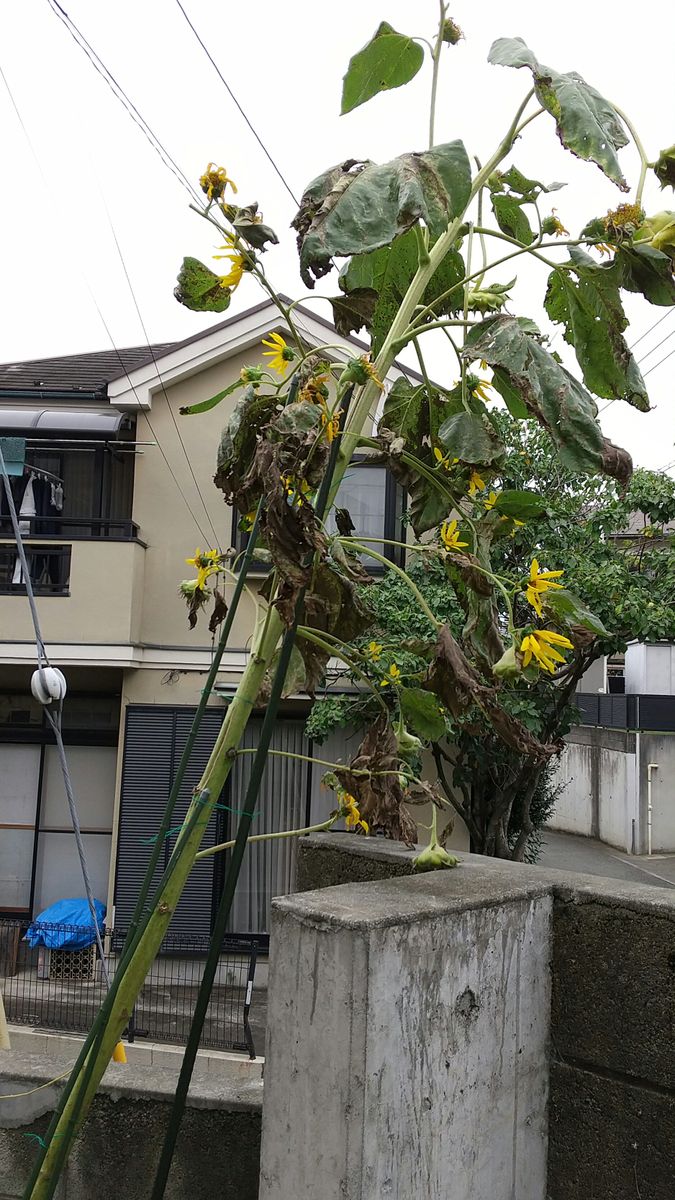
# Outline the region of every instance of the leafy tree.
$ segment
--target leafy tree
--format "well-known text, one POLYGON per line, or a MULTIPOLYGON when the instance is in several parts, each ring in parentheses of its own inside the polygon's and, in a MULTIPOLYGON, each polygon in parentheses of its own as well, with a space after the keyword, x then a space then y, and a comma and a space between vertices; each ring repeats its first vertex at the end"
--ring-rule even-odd
MULTIPOLYGON (((573 694, 584 671, 600 656, 625 649, 627 641, 675 640, 675 538, 667 529, 675 520, 675 482, 664 473, 637 470, 625 491, 607 479, 575 473, 561 464, 548 434, 532 422, 518 422, 506 414, 492 414, 506 452, 498 481, 505 490, 532 489, 546 496, 546 509, 535 523, 522 523, 496 544, 491 565, 500 576, 517 581, 521 564, 546 552, 567 577, 573 578, 607 632, 577 631, 577 646, 567 665, 556 671, 556 688, 543 682, 527 683, 518 678, 503 686, 502 702, 536 737, 559 743, 574 720, 573 694)), ((533 858, 539 846, 538 830, 552 812, 560 787, 553 784, 551 764, 513 748, 499 737, 476 705, 458 721, 445 713, 443 736, 429 739, 444 792, 468 826, 474 851, 506 857, 533 858)), ((369 601, 383 646, 396 647, 395 659, 409 671, 424 675, 425 659, 410 654, 406 647, 418 649, 433 637, 433 629, 406 583, 393 572, 369 590, 369 601)), ((418 555, 408 571, 436 617, 449 625, 459 640, 465 619, 441 559, 418 555)), ((369 697, 325 697, 316 701, 308 722, 308 732, 319 741, 336 726, 367 723, 374 715, 369 697)), ((522 594, 515 599, 516 613, 528 604, 522 594)), ((381 670, 386 674, 388 659, 383 648, 381 670)))

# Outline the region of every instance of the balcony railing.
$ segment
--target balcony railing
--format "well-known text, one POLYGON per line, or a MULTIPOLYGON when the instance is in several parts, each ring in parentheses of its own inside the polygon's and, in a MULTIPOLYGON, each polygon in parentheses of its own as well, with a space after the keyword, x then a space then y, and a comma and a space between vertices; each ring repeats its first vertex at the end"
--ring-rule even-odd
MULTIPOLYGON (((21 517, 21 531, 25 538, 57 539, 86 540, 104 538, 124 541, 138 539, 139 528, 136 523, 128 519, 58 517, 50 516, 21 517)), ((14 535, 9 516, 3 515, 0 519, 0 538, 10 538, 14 535)))
MULTIPOLYGON (((40 545, 30 544, 24 548, 34 593, 38 595, 69 595, 69 588, 71 557, 71 547, 67 545, 40 545)), ((0 545, 0 595, 25 594, 27 588, 15 545, 0 545)))

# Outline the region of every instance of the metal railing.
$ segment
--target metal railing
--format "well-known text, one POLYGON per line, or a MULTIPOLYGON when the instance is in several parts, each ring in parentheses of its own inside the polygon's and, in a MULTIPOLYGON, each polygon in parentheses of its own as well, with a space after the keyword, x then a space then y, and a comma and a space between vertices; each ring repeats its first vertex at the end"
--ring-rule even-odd
MULTIPOLYGON (((43 516, 22 517, 20 522, 28 528, 25 537, 56 538, 74 540, 108 539, 115 540, 133 540, 138 538, 139 526, 130 519, 116 519, 88 517, 62 517, 51 515, 43 516)), ((8 516, 3 515, 0 519, 0 537, 12 537, 12 527, 8 516)))
POLYGON ((579 712, 581 725, 636 731, 675 732, 675 696, 655 694, 617 694, 577 693, 574 698, 574 703, 579 712))
MULTIPOLYGON (((31 948, 26 939, 27 930, 39 928, 47 941, 57 941, 83 930, 65 925, 31 923, 28 919, 0 918, 0 985, 8 1022, 59 1031, 87 1033, 106 993, 95 943, 85 949, 47 949, 42 945, 31 948)), ((128 1042, 142 1037, 154 1041, 185 1044, 208 949, 208 937, 174 935, 169 931, 140 991, 127 1033, 128 1042)), ((258 945, 256 938, 223 941, 220 962, 203 1027, 201 1047, 247 1052, 254 1059, 255 1047, 249 1018, 252 1000, 258 945)), ((104 942, 110 978, 114 975, 124 934, 106 930, 104 942)))
MULTIPOLYGON (((25 546, 26 557, 34 593, 38 595, 67 595, 70 581, 71 547, 60 545, 40 545, 30 544, 25 546)), ((9 595, 14 594, 25 595, 26 588, 15 544, 2 544, 0 548, 0 594, 9 595)))

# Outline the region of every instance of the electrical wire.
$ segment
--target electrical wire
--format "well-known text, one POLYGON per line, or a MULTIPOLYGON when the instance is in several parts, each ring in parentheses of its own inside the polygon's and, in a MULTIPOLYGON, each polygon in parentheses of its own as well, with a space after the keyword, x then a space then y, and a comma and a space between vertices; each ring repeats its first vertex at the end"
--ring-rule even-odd
POLYGON ((268 150, 221 71, 187 13, 180 0, 176 0, 177 5, 195 37, 214 69, 240 114, 293 201, 299 207, 299 202, 278 165, 268 150))
POLYGON ((150 143, 163 162, 189 194, 192 200, 199 202, 199 195, 189 179, 154 132, 124 89, 82 33, 76 24, 57 0, 48 0, 50 7, 68 31, 75 42, 85 54, 96 70, 150 143))
POLYGON ((644 373, 645 377, 661 365, 668 359, 675 355, 675 348, 667 354, 653 366, 649 368, 649 370, 644 373))
POLYGON ((660 324, 670 316, 672 315, 675 309, 671 308, 655 322, 638 338, 631 345, 628 349, 632 350, 660 324))
MULTIPOLYGON (((203 507, 207 522, 214 539, 214 546, 218 546, 219 539, 212 520, 188 453, 165 386, 140 308, 139 304, 120 244, 108 207, 103 197, 103 202, 111 232, 133 302, 154 367, 158 379, 191 476, 203 507)), ((204 534, 200 529, 202 537, 206 541, 204 534)), ((130 385, 132 379, 127 375, 130 385)))

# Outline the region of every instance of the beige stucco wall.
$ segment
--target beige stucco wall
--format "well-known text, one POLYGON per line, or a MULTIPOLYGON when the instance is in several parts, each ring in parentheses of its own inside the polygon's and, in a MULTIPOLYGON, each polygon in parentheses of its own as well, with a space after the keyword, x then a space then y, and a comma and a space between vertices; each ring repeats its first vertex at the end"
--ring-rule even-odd
MULTIPOLYGON (((69 596, 38 596, 36 600, 43 636, 46 642, 116 644, 136 641, 140 634, 145 552, 139 543, 102 540, 62 542, 71 545, 71 563, 69 596)), ((35 641, 28 602, 25 595, 0 597, 0 640, 14 642, 35 641)))
MULTIPOLYGON (((137 440, 160 443, 194 515, 190 512, 157 446, 145 446, 143 455, 137 458, 133 518, 140 526, 140 537, 147 543, 145 579, 140 637, 145 644, 205 648, 209 646, 208 617, 200 620, 195 631, 189 631, 185 603, 176 591, 181 579, 194 577, 194 569, 186 565, 183 559, 192 556, 196 547, 225 549, 232 544, 232 512, 213 483, 217 451, 222 429, 240 393, 227 398, 215 409, 197 416, 180 416, 179 407, 203 401, 229 385, 237 377, 243 365, 256 360, 249 352, 210 368, 153 396, 151 413, 138 415, 137 440), (186 459, 186 453, 201 491, 201 499, 186 459)), ((243 648, 250 633, 251 605, 241 604, 229 641, 230 647, 243 648)))

